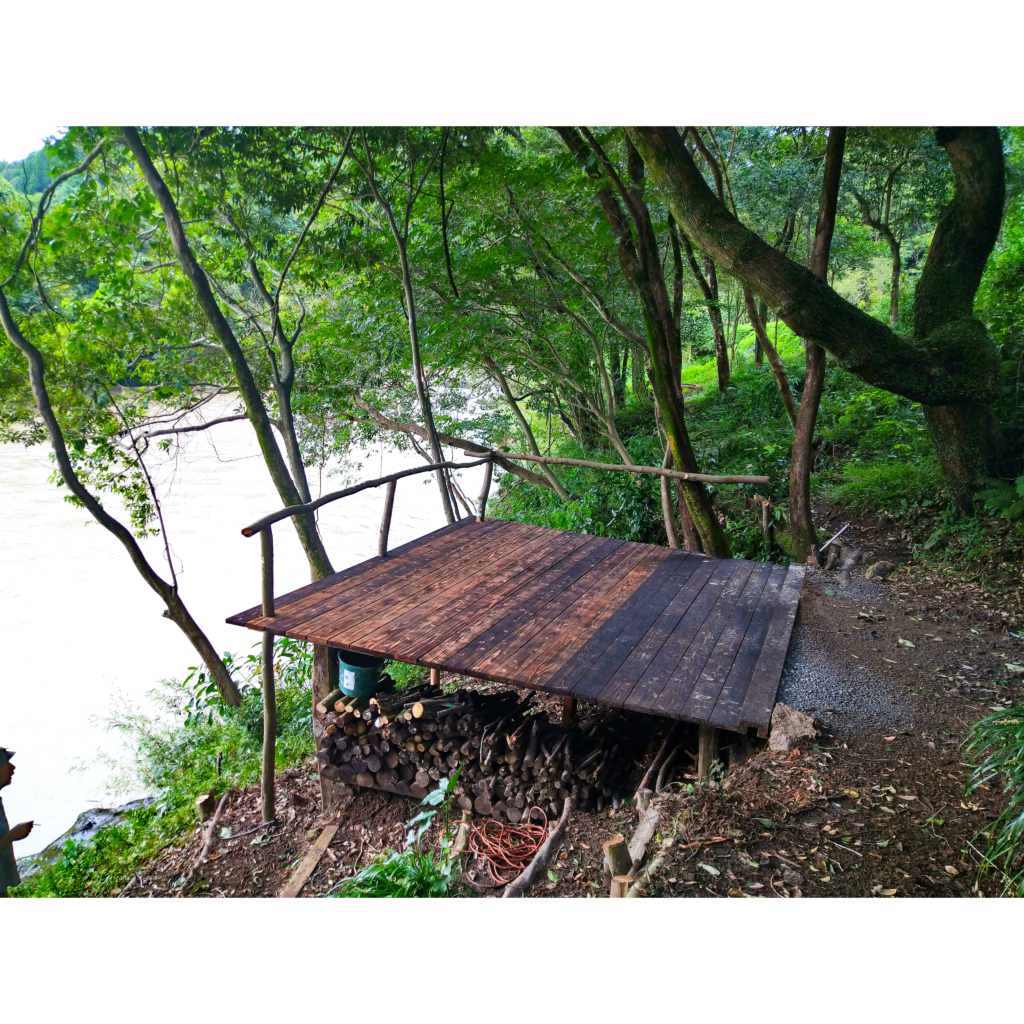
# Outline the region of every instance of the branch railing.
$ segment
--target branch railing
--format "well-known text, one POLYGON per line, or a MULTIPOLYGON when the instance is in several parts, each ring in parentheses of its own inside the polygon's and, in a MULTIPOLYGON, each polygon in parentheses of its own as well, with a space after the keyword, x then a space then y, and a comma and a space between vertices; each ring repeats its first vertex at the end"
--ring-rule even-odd
POLYGON ((386 559, 397 483, 401 479, 430 472, 467 469, 482 465, 486 466, 483 484, 478 500, 477 521, 484 521, 495 461, 517 460, 594 469, 719 484, 770 484, 768 476, 748 475, 717 475, 693 473, 665 468, 639 465, 608 464, 584 460, 490 451, 480 459, 461 463, 444 461, 411 468, 335 491, 309 502, 280 509, 242 528, 241 534, 246 537, 261 535, 262 569, 262 610, 264 617, 271 618, 275 615, 273 587, 274 571, 273 561, 274 555, 272 529, 274 524, 297 515, 311 514, 325 505, 366 490, 386 485, 385 504, 379 535, 378 556, 386 559))

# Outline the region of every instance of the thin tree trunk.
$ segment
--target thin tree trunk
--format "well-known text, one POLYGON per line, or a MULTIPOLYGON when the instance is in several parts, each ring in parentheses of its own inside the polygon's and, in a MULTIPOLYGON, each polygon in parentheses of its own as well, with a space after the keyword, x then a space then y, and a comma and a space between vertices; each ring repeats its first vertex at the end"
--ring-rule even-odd
MULTIPOLYGON (((122 131, 149 187, 159 203, 177 259, 214 333, 227 355, 273 482, 284 505, 289 506, 303 503, 280 450, 262 397, 242 349, 218 304, 206 275, 192 252, 176 204, 134 127, 123 127, 122 131)), ((312 514, 291 517, 308 560, 314 581, 332 574, 333 570, 317 528, 312 514)))
MULTIPOLYGON (((496 363, 489 355, 483 355, 482 361, 497 382, 509 406, 520 425, 527 445, 531 454, 541 456, 541 452, 529 423, 522 411, 509 386, 505 376, 496 363)), ((549 482, 552 488, 564 500, 570 500, 570 496, 550 468, 542 463, 540 467, 542 472, 549 482)))
MULTIPOLYGON (((802 562, 813 556, 818 561, 817 535, 811 511, 810 478, 814 458, 813 437, 825 379, 826 351, 809 338, 806 343, 806 377, 794 433, 790 464, 789 513, 791 534, 797 559, 802 562)), ((847 129, 843 127, 830 127, 826 149, 824 172, 810 265, 811 272, 824 281, 827 275, 831 242, 834 230, 847 129)))
MULTIPOLYGON (((433 416, 427 381, 420 354, 415 297, 408 257, 405 235, 399 229, 391 205, 381 194, 377 188, 372 157, 363 130, 363 141, 367 165, 364 171, 372 194, 383 210, 399 254, 403 289, 413 366, 414 382, 420 407, 427 433, 428 444, 435 464, 443 461, 433 416)), ((436 477, 447 522, 452 525, 455 521, 445 470, 437 469, 436 477)))
POLYGON ((777 383, 784 407, 792 425, 795 427, 798 413, 796 403, 784 364, 774 346, 769 339, 766 329, 756 306, 754 295, 748 287, 743 286, 748 318, 754 328, 755 334, 767 356, 777 383))
MULTIPOLYGON (((682 471, 699 472, 685 423, 683 394, 680 385, 681 344, 679 331, 673 317, 673 308, 662 269, 659 245, 643 194, 644 182, 644 161, 628 139, 626 148, 628 183, 624 182, 600 145, 587 130, 558 128, 559 134, 596 183, 598 199, 617 243, 617 253, 624 276, 638 296, 647 336, 652 385, 661 409, 674 463, 682 471)), ((701 483, 686 481, 683 488, 686 503, 706 553, 728 558, 729 545, 706 488, 701 483)))
POLYGON ((45 367, 40 351, 25 338, 10 312, 5 295, 0 290, 0 321, 10 342, 24 354, 28 362, 30 383, 38 412, 45 426, 61 477, 68 488, 98 523, 111 533, 124 547, 141 577, 165 603, 168 617, 184 632, 202 659, 227 704, 237 707, 241 702, 240 693, 221 659, 178 595, 176 587, 163 579, 151 566, 130 531, 107 512, 89 490, 83 485, 75 472, 68 455, 63 434, 51 405, 45 381, 45 367))
POLYGON ((899 297, 901 266, 900 242, 889 231, 887 239, 891 252, 892 264, 891 268, 889 326, 894 332, 897 326, 899 311, 899 297))

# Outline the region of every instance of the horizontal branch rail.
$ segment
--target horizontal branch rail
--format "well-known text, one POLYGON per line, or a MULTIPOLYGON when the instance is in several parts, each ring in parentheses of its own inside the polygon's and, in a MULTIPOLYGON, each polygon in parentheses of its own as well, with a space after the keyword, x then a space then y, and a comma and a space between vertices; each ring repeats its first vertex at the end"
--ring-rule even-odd
POLYGON ((341 490, 327 494, 313 501, 304 504, 286 507, 268 515, 243 528, 241 532, 243 536, 250 537, 258 533, 264 528, 289 517, 312 512, 326 504, 364 490, 380 486, 405 477, 434 471, 438 469, 461 469, 470 468, 493 461, 489 455, 478 460, 464 463, 442 462, 416 467, 373 480, 363 482, 341 490))
POLYGON ((656 467, 638 465, 610 464, 575 459, 501 452, 495 451, 493 455, 498 458, 521 460, 556 465, 566 465, 610 471, 655 475, 699 482, 721 484, 770 484, 770 478, 766 476, 742 475, 714 475, 681 471, 656 467))
POLYGON ((713 484, 770 484, 770 477, 750 475, 716 475, 687 472, 664 468, 639 465, 611 464, 575 459, 532 455, 491 450, 484 458, 464 463, 444 462, 430 464, 405 470, 330 493, 308 503, 283 508, 260 519, 242 529, 243 536, 251 537, 272 524, 295 515, 310 513, 324 505, 361 491, 391 483, 405 477, 431 472, 440 469, 466 469, 500 460, 519 460, 556 465, 566 465, 600 470, 652 475, 713 484))

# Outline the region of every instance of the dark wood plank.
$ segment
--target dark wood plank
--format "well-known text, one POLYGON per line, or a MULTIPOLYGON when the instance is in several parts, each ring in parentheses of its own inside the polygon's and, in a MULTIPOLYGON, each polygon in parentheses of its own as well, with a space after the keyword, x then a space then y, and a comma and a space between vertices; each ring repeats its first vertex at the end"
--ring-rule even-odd
POLYGON ((376 557, 363 563, 363 571, 358 574, 345 575, 335 586, 293 600, 291 593, 287 595, 277 605, 277 613, 271 621, 258 616, 246 623, 247 627, 282 633, 297 623, 345 604, 368 587, 377 588, 384 586, 412 571, 459 548, 468 541, 475 541, 493 532, 495 528, 489 521, 481 524, 466 523, 460 532, 453 530, 441 536, 435 536, 427 543, 413 547, 401 554, 383 559, 376 557))
POLYGON ((471 627, 483 632, 495 617, 505 614, 509 606, 518 603, 521 594, 537 584, 553 566, 564 566, 566 562, 584 556, 595 539, 572 534, 560 534, 553 532, 554 536, 542 536, 535 545, 516 545, 502 565, 493 567, 484 575, 467 576, 457 592, 450 591, 416 611, 406 614, 363 638, 361 642, 371 646, 387 642, 401 632, 416 636, 416 649, 426 655, 424 665, 438 660, 428 653, 460 629, 471 627))
POLYGON ((443 564, 445 559, 469 544, 481 543, 497 530, 493 525, 484 531, 485 522, 467 528, 458 535, 441 538, 431 545, 409 551, 397 558, 386 558, 355 580, 346 580, 337 588, 294 603, 286 603, 271 620, 256 619, 249 624, 250 628, 266 629, 273 632, 286 634, 303 623, 308 624, 317 616, 337 612, 343 606, 357 600, 366 601, 376 597, 378 592, 397 585, 410 574, 431 565, 443 564))
POLYGON ((683 579, 678 573, 673 581, 679 584, 678 589, 659 617, 630 651, 619 667, 609 675, 604 687, 597 696, 599 700, 618 706, 625 705, 636 685, 680 624, 683 617, 698 597, 712 575, 717 564, 716 560, 696 557, 688 565, 689 570, 683 579))
POLYGON ((563 669, 599 628, 665 560, 673 556, 673 549, 655 548, 627 542, 614 568, 594 570, 575 585, 578 597, 541 631, 530 646, 514 653, 510 659, 517 675, 533 685, 542 685, 553 692, 566 693, 572 688, 564 680, 563 669))
MULTIPOLYGON (((299 588, 285 596, 288 601, 295 601, 331 588, 344 581, 358 575, 379 564, 391 562, 395 557, 432 542, 470 524, 473 521, 467 518, 434 531, 392 550, 389 557, 385 560, 376 555, 367 560, 299 588)), ((231 616, 224 620, 229 624, 247 626, 250 620, 261 616, 263 606, 259 604, 251 608, 231 616)))
POLYGON ((711 573, 673 631, 644 671, 624 702, 626 707, 641 711, 650 709, 661 695, 677 666, 718 600, 722 590, 742 563, 738 560, 724 560, 708 559, 711 569, 711 573))
MULTIPOLYGON (((444 663, 447 668, 450 659, 456 656, 466 644, 470 643, 482 632, 501 619, 510 609, 500 601, 492 602, 479 622, 469 622, 447 637, 442 643, 431 649, 428 656, 432 659, 444 663)), ((534 572, 524 585, 525 594, 522 598, 514 597, 516 607, 529 600, 535 588, 542 585, 547 571, 546 567, 542 566, 534 572)), ((625 542, 612 541, 610 546, 611 552, 597 564, 607 569, 617 558, 624 557, 625 542)), ((493 677, 476 666, 473 674, 488 679, 493 677)), ((585 552, 574 553, 573 560, 577 557, 584 557, 585 552)), ((570 590, 581 585, 578 581, 571 586, 570 590)), ((601 538, 591 537, 592 542, 596 543, 601 538)), ((593 574, 593 568, 589 568, 588 573, 593 574)), ((567 563, 563 563, 560 568, 564 569, 567 563)), ((507 674, 502 673, 502 682, 507 674)), ((592 575, 583 577, 592 579, 592 575)))
POLYGON ((578 598, 578 593, 569 591, 573 583, 599 568, 624 542, 606 538, 595 538, 595 542, 584 557, 570 566, 549 570, 530 587, 523 600, 517 600, 502 617, 461 649, 449 662, 456 666, 471 666, 489 672, 529 642, 551 621, 578 598))
POLYGON ((557 561, 586 546, 590 538, 539 528, 539 536, 518 543, 496 560, 476 571, 468 572, 458 588, 438 594, 418 607, 404 613, 379 629, 360 639, 372 646, 415 631, 427 650, 453 632, 466 626, 467 619, 475 623, 478 613, 486 610, 488 599, 500 602, 511 595, 533 577, 521 575, 534 565, 538 573, 546 571, 552 560, 557 561))
POLYGON ((520 596, 539 583, 554 560, 561 568, 585 556, 595 538, 569 534, 573 542, 548 542, 548 546, 537 551, 462 597, 455 603, 450 614, 439 615, 436 625, 429 626, 413 640, 411 649, 419 663, 442 666, 448 658, 505 614, 510 606, 526 599, 520 596))
POLYGON ((341 615, 334 611, 296 625, 290 632, 336 646, 343 643, 341 632, 347 640, 353 640, 398 616, 417 608, 421 602, 458 584, 460 580, 486 572, 490 565, 514 553, 516 547, 531 543, 543 543, 538 528, 528 527, 515 530, 496 530, 474 543, 449 552, 444 556, 403 576, 399 583, 381 587, 348 604, 341 615))
POLYGON ((687 648, 660 695, 650 707, 662 714, 670 714, 669 708, 680 709, 684 705, 697 681, 717 641, 733 603, 738 598, 754 568, 754 563, 738 561, 736 569, 725 586, 721 588, 719 595, 697 634, 687 648))
POLYGON ((571 692, 576 699, 589 699, 600 698, 604 702, 620 704, 620 700, 603 696, 608 682, 659 618, 701 560, 698 556, 681 553, 678 558, 671 558, 662 563, 604 624, 577 656, 584 663, 592 653, 598 653, 574 685, 571 692), (606 643, 604 635, 611 637, 606 643))
POLYGON ((709 719, 710 723, 722 728, 739 729, 739 712, 750 684, 754 667, 764 642, 773 610, 776 606, 786 573, 785 567, 775 565, 772 570, 749 624, 741 646, 709 719))
POLYGON ((762 735, 767 731, 789 645, 790 638, 798 609, 806 566, 790 565, 788 569, 760 655, 753 671, 751 683, 739 714, 740 727, 755 727, 762 735))
POLYGON ((694 721, 705 722, 709 719, 730 670, 738 653, 752 616, 771 573, 772 566, 767 562, 755 565, 741 593, 726 613, 718 639, 698 679, 680 710, 670 709, 681 717, 694 721))

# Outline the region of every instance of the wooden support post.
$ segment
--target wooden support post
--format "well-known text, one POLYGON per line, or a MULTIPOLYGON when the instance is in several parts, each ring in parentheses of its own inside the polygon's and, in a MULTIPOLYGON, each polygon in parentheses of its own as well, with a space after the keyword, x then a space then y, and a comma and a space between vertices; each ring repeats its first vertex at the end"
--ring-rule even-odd
POLYGON ((703 784, 709 782, 712 763, 718 758, 720 739, 720 731, 709 725, 699 725, 698 775, 699 781, 703 784))
MULTIPOLYGON (((262 818, 265 823, 273 821, 275 817, 275 757, 277 716, 273 658, 274 650, 274 635, 268 631, 263 631, 261 658, 264 721, 261 781, 261 800, 262 818)), ((274 602, 273 544, 272 527, 268 525, 261 530, 262 577, 262 613, 264 617, 273 617, 275 613, 274 602)))
POLYGON ((488 461, 485 466, 484 475, 484 481, 478 501, 479 511, 478 521, 484 521, 486 513, 486 506, 492 479, 493 467, 493 461, 488 461))
MULTIPOLYGON (((339 666, 336 654, 327 645, 313 645, 312 695, 313 711, 313 731, 316 750, 323 749, 323 727, 320 717, 316 711, 316 705, 332 692, 338 688, 339 674, 339 666)), ((324 765, 317 761, 320 783, 323 817, 331 817, 339 807, 341 791, 338 783, 324 776, 323 771, 324 765)))
POLYGON ((430 682, 432 685, 439 686, 441 682, 441 670, 436 668, 431 668, 430 673, 430 682))
POLYGON ((383 558, 387 557, 388 549, 388 539, 392 518, 395 493, 397 481, 392 480, 387 484, 384 510, 380 529, 379 544, 379 556, 383 558))
POLYGON ((562 728, 566 729, 570 728, 575 719, 577 710, 577 702, 576 698, 565 696, 562 703, 562 713, 561 722, 562 728))

